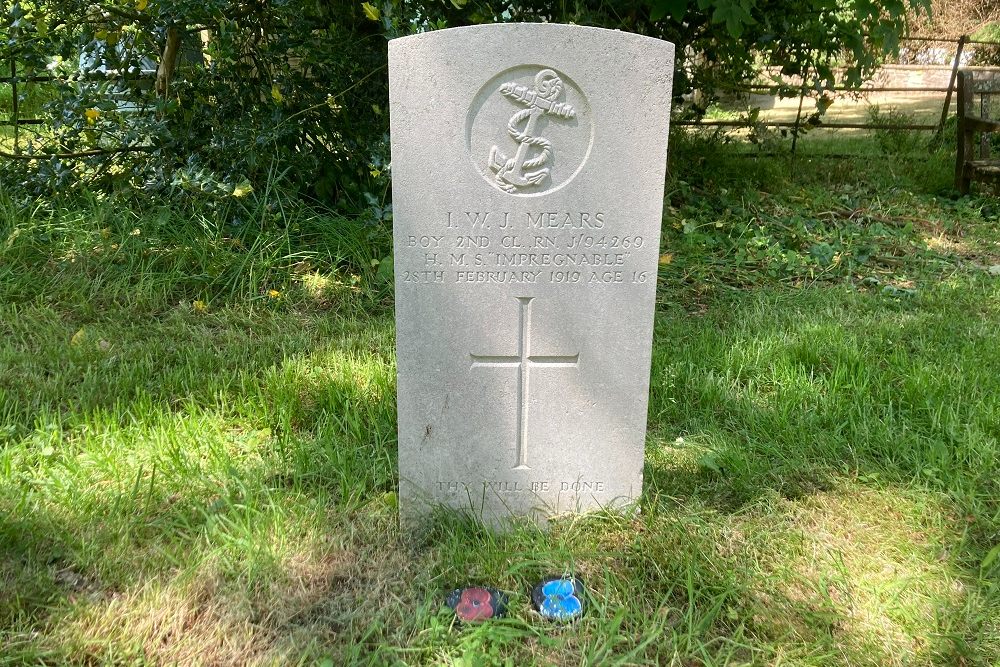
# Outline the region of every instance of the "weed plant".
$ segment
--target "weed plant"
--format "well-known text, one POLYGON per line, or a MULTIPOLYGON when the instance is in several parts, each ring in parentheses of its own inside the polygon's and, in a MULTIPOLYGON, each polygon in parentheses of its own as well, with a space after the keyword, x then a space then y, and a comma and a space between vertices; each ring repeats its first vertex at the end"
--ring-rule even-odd
POLYGON ((877 104, 869 107, 867 115, 867 122, 875 127, 872 135, 884 153, 891 154, 905 154, 914 152, 920 149, 923 138, 918 134, 912 131, 900 128, 910 125, 917 125, 917 119, 912 115, 893 107, 883 109, 877 104))

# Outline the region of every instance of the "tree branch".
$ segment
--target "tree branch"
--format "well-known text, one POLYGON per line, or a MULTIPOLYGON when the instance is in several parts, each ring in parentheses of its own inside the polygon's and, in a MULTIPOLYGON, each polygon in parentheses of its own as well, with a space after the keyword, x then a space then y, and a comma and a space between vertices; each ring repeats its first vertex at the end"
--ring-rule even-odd
POLYGON ((161 97, 165 97, 168 93, 170 81, 174 73, 180 53, 181 39, 181 33, 177 25, 173 25, 167 28, 166 41, 156 75, 155 87, 157 94, 161 97))
POLYGON ((101 11, 116 15, 120 17, 128 19, 140 24, 147 25, 152 24, 152 18, 149 16, 127 10, 111 5, 99 5, 100 12, 101 11))

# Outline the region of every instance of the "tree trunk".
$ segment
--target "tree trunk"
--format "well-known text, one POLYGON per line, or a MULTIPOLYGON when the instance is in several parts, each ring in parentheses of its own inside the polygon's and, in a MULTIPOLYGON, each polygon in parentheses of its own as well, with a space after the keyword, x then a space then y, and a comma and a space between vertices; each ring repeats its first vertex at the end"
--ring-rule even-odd
POLYGON ((170 81, 175 71, 180 52, 181 38, 181 33, 177 26, 172 26, 167 29, 166 41, 161 59, 156 74, 156 92, 161 97, 165 97, 168 93, 170 81))

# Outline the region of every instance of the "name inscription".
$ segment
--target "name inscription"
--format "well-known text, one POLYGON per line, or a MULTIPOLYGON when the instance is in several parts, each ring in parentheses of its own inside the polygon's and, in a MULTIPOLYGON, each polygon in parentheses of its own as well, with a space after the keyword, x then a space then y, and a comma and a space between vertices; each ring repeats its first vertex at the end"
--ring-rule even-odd
POLYGON ((594 285, 641 284, 654 278, 649 272, 637 270, 633 265, 634 254, 644 249, 653 250, 643 236, 610 232, 604 211, 529 211, 520 213, 489 211, 447 211, 441 221, 446 231, 439 234, 407 235, 402 239, 403 255, 408 265, 401 269, 400 282, 405 285, 430 284, 570 284, 594 285))
POLYGON ((485 480, 478 483, 471 483, 456 481, 437 481, 438 491, 449 493, 463 493, 470 492, 479 493, 483 491, 498 493, 536 493, 556 491, 578 493, 594 493, 603 492, 607 490, 605 481, 551 481, 547 480, 525 481, 495 481, 485 480))
POLYGON ((603 229, 605 225, 605 212, 555 211, 525 212, 519 215, 508 212, 495 212, 467 211, 459 212, 447 211, 447 228, 456 229, 464 226, 473 229, 508 229, 513 227, 518 220, 525 222, 528 228, 543 229, 603 229))

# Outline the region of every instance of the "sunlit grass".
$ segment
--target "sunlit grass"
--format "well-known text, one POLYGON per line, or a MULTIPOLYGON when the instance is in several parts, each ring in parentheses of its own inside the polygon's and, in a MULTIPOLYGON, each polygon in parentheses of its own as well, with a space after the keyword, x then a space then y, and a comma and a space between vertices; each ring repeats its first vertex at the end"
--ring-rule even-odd
MULTIPOLYGON (((987 557, 1000 540, 1000 281, 982 267, 996 243, 996 231, 972 215, 983 204, 886 189, 877 210, 896 214, 912 202, 948 244, 919 251, 924 227, 894 239, 911 253, 877 285, 848 279, 810 288, 763 280, 755 289, 736 290, 723 279, 691 283, 683 274, 714 251, 663 266, 655 332, 645 482, 641 511, 625 515, 602 513, 494 534, 457 516, 442 516, 420 535, 402 534, 397 527, 394 330, 376 258, 357 237, 365 229, 311 213, 283 227, 237 232, 209 214, 187 221, 170 211, 115 211, 96 201, 73 210, 31 212, 7 202, 0 216, 0 664, 153 664, 262 665, 311 664, 590 664, 992 665, 1000 661, 1000 563, 987 557), (572 628, 549 627, 530 611, 528 590, 541 576, 562 571, 580 575, 592 591, 588 615, 572 628), (447 590, 468 583, 490 583, 511 593, 510 617, 481 627, 456 628, 441 602, 447 590), (881 289, 889 280, 912 285, 905 292, 881 289)), ((768 213, 778 219, 794 207, 824 211, 822 184, 780 191, 768 213)))

